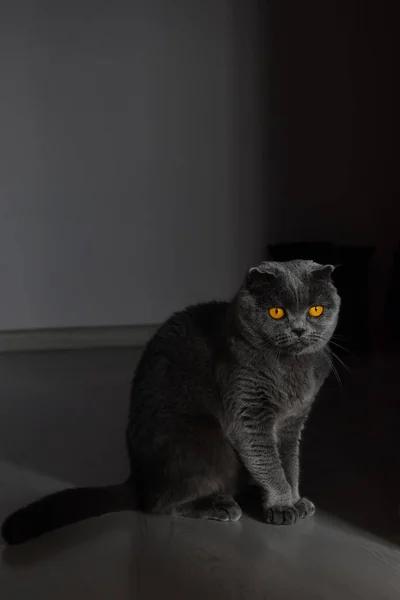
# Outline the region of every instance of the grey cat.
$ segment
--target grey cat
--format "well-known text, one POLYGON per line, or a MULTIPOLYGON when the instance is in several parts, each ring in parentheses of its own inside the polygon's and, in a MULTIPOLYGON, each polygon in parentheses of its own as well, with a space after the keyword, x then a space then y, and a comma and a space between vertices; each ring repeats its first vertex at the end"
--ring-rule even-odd
POLYGON ((161 327, 145 349, 133 380, 127 440, 132 475, 126 483, 100 488, 80 488, 63 491, 40 500, 12 514, 4 523, 2 533, 8 544, 20 543, 66 524, 111 511, 135 508, 143 511, 236 522, 242 514, 235 497, 245 482, 253 481, 261 491, 263 515, 266 522, 278 525, 295 523, 296 519, 312 516, 316 508, 311 501, 301 497, 299 489, 299 446, 301 433, 315 398, 330 370, 327 346, 337 324, 340 300, 331 278, 333 267, 299 260, 285 263, 265 262, 249 271, 241 288, 232 302, 196 305, 174 315, 161 327))

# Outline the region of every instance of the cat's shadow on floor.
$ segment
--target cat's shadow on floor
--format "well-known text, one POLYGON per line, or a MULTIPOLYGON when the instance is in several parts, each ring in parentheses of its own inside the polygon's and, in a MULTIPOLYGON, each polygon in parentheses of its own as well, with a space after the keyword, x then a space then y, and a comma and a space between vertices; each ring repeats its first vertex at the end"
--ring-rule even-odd
POLYGON ((262 507, 262 496, 260 488, 250 485, 243 490, 236 498, 243 512, 244 513, 251 518, 259 522, 265 522, 262 507))

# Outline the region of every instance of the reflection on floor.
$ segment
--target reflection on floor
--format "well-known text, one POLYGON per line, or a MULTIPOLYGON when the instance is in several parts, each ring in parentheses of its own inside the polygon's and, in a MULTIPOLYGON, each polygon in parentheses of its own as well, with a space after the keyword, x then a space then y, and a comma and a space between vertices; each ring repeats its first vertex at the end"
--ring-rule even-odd
MULTIPOLYGON (((248 515, 235 524, 148 517, 135 513, 111 515, 64 529, 21 548, 3 549, 0 565, 0 587, 6 600, 83 598, 145 600, 162 597, 180 599, 310 599, 398 599, 400 592, 400 444, 399 439, 400 357, 392 355, 346 360, 351 372, 341 369, 342 389, 332 376, 320 397, 305 433, 302 453, 303 491, 315 501, 319 510, 315 518, 287 528, 266 526, 248 515)), ((128 472, 124 449, 124 434, 130 378, 139 352, 117 349, 72 352, 0 355, 0 517, 38 496, 64 486, 65 482, 94 484, 121 480, 128 472)))

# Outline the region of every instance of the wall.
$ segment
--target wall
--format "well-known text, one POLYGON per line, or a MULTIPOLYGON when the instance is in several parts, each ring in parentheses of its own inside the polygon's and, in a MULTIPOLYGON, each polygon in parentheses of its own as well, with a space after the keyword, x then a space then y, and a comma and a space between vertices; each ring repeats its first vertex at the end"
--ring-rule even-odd
POLYGON ((231 296, 247 266, 260 258, 265 241, 261 183, 259 61, 256 1, 222 0, 135 0, 55 2, 39 0, 3 1, 0 6, 0 243, 1 300, 0 321, 1 330, 35 328, 158 323, 174 310, 197 300, 231 296))
POLYGON ((268 242, 284 241, 325 240, 348 244, 371 244, 388 249, 399 242, 398 225, 394 207, 397 203, 398 187, 393 158, 393 36, 394 19, 392 4, 388 1, 367 0, 353 3, 347 0, 291 2, 266 1, 266 47, 271 67, 269 73, 270 122, 269 143, 269 168, 273 169, 275 193, 269 216, 268 242))

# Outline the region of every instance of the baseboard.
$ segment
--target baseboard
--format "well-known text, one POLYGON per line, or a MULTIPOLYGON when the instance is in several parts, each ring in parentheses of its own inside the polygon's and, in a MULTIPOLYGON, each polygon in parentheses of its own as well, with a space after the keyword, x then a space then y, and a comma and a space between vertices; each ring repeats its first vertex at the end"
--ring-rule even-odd
POLYGON ((136 326, 75 328, 7 331, 0 331, 0 352, 16 352, 62 350, 66 350, 90 348, 121 347, 140 347, 146 344, 158 328, 158 325, 140 325, 136 326))

